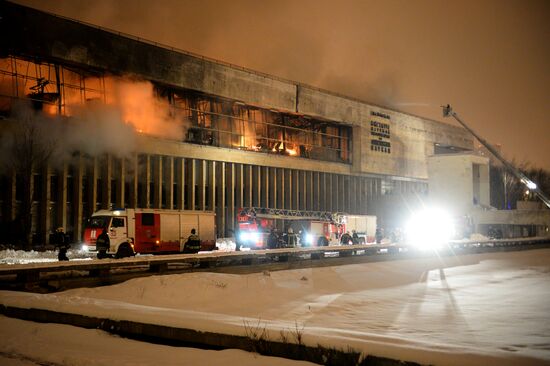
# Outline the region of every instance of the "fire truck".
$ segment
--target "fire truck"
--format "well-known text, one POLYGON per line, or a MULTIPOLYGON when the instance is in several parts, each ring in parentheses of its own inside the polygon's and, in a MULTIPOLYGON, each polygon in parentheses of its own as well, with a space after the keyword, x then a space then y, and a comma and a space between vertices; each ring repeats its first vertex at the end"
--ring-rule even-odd
POLYGON ((207 211, 185 211, 154 209, 117 209, 113 210, 100 210, 94 213, 89 220, 84 231, 84 241, 90 251, 96 251, 96 240, 105 228, 109 237, 110 246, 107 254, 113 255, 118 258, 127 257, 139 253, 158 254, 181 253, 192 228, 196 230, 201 240, 201 250, 211 250, 215 248, 216 239, 215 220, 215 213, 207 211))
POLYGON ((271 230, 282 227, 281 234, 285 234, 291 227, 293 232, 297 237, 300 246, 316 246, 339 245, 339 238, 346 230, 346 214, 316 211, 305 211, 267 208, 251 207, 239 209, 237 217, 238 224, 237 245, 241 248, 260 249, 267 248, 267 239, 271 230))

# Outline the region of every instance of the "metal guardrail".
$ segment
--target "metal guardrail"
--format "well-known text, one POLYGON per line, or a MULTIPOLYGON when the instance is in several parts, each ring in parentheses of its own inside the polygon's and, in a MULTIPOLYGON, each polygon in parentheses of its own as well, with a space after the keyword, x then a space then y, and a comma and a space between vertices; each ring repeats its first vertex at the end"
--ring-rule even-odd
POLYGON ((421 258, 490 252, 532 249, 550 247, 550 237, 536 237, 532 238, 506 239, 479 241, 453 241, 436 252, 426 250, 422 251, 400 244, 376 244, 335 246, 304 248, 287 248, 230 252, 208 252, 196 254, 179 254, 152 256, 140 256, 129 258, 28 264, 6 265, 0 266, 0 287, 4 288, 36 291, 37 286, 48 285, 48 281, 73 281, 72 287, 79 287, 78 281, 89 283, 81 286, 98 285, 122 281, 135 277, 163 273, 179 273, 188 271, 230 269, 230 267, 247 267, 249 272, 260 271, 267 269, 280 269, 349 264, 363 262, 421 258))

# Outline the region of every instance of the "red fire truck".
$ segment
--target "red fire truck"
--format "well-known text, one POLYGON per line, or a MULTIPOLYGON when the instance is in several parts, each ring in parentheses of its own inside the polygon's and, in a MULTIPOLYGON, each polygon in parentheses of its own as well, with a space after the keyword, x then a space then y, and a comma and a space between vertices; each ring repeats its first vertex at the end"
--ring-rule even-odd
POLYGON ((340 213, 335 213, 315 211, 305 211, 252 207, 239 209, 237 218, 238 224, 237 245, 242 248, 260 249, 267 248, 267 239, 271 230, 278 227, 282 230, 282 234, 286 233, 290 227, 297 238, 300 246, 315 246, 338 245, 340 236, 346 231, 346 216, 340 213))
POLYGON ((102 210, 95 212, 88 221, 84 233, 84 241, 90 251, 96 251, 95 243, 98 237, 105 228, 109 237, 110 247, 107 253, 120 257, 125 257, 140 253, 165 254, 182 252, 185 243, 192 229, 196 230, 201 240, 201 250, 213 250, 216 242, 215 213, 206 211, 186 211, 151 209, 118 209, 116 210, 102 210))

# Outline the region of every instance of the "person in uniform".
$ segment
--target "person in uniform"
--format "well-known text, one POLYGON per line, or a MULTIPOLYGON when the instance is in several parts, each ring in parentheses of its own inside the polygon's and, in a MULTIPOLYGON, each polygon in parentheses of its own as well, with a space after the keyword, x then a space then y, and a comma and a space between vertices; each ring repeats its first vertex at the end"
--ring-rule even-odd
POLYGON ((341 236, 341 240, 340 241, 342 245, 349 245, 351 241, 352 243, 352 238, 348 231, 341 236))
POLYGON ((56 247, 57 247, 59 251, 58 254, 58 260, 61 261, 68 261, 69 259, 67 256, 67 251, 70 247, 70 244, 69 244, 64 231, 63 227, 58 227, 54 235, 54 243, 56 247))
POLYGON ((104 228, 101 234, 97 237, 96 242, 97 258, 100 259, 106 258, 108 257, 107 252, 109 250, 110 246, 110 239, 108 235, 107 230, 108 229, 104 228))
POLYGON ((360 240, 358 235, 356 231, 354 230, 352 230, 352 240, 353 244, 359 244, 360 242, 360 240))
POLYGON ((196 233, 196 230, 194 228, 191 230, 191 234, 188 238, 187 241, 184 245, 184 249, 183 253, 197 253, 200 251, 201 247, 201 242, 199 237, 196 233))

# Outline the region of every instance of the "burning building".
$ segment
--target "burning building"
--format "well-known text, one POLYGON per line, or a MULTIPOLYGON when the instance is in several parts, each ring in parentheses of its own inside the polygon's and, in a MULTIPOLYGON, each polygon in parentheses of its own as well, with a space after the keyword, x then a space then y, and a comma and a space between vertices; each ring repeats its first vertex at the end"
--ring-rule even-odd
POLYGON ((218 236, 227 235, 235 226, 236 212, 239 207, 261 207, 341 212, 377 215, 383 224, 395 219, 395 208, 425 195, 427 188, 427 157, 436 153, 473 149, 473 141, 466 131, 460 128, 367 103, 363 101, 171 48, 8 2, 2 1, 0 5, 0 28, 3 34, 0 50, 0 127, 3 135, 29 120, 39 127, 38 142, 48 141, 51 148, 39 163, 30 163, 27 170, 18 170, 14 161, 22 157, 5 151, 1 182, 2 222, 13 222, 27 211, 33 213, 32 231, 38 242, 47 242, 49 231, 58 226, 66 227, 77 241, 81 236, 84 220, 98 209, 111 207, 184 209, 215 211, 218 236))

